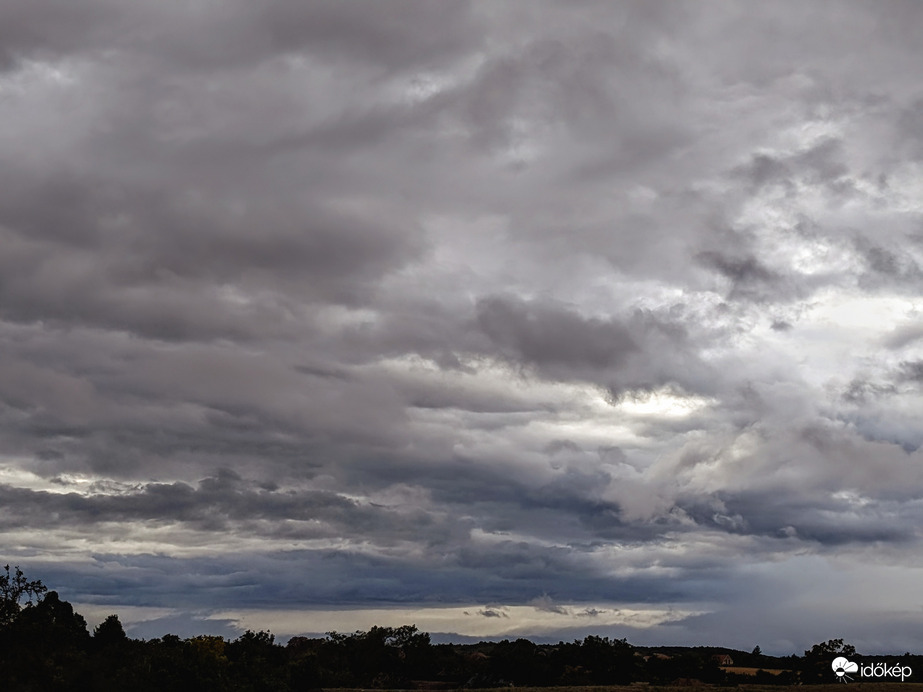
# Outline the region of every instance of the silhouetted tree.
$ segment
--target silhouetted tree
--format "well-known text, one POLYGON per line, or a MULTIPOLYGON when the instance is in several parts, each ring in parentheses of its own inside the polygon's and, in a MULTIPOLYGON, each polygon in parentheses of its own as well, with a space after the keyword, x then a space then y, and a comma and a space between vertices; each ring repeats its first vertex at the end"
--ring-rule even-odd
POLYGON ((286 652, 288 656, 288 680, 290 688, 298 690, 309 690, 319 688, 321 684, 321 672, 318 652, 324 640, 307 638, 302 636, 291 637, 286 647, 286 652))
POLYGON ((116 614, 110 615, 94 629, 93 639, 97 646, 104 647, 113 647, 123 644, 129 640, 118 617, 116 614))
POLYGON ((723 682, 726 678, 726 674, 720 667, 715 659, 709 653, 684 652, 684 653, 666 658, 652 657, 647 661, 646 670, 648 679, 654 682, 664 683, 668 684, 677 680, 697 680, 702 682, 715 684, 723 682))
POLYGON ((520 638, 512 642, 505 640, 498 643, 491 654, 488 669, 491 679, 495 684, 538 685, 547 679, 547 658, 544 653, 540 652, 534 643, 524 638, 520 638))
POLYGON ((76 689, 87 686, 90 673, 88 651, 90 639, 84 618, 74 611, 70 603, 61 600, 55 591, 49 591, 41 601, 22 610, 11 625, 5 629, 2 643, 4 650, 3 664, 0 675, 7 689, 26 690, 63 690, 76 689))
POLYGON ((855 646, 846 643, 841 639, 831 639, 822 643, 814 644, 810 650, 806 650, 802 659, 801 680, 806 683, 820 683, 833 682, 831 663, 836 658, 841 656, 848 658, 856 654, 855 646))
POLYGON ((20 602, 25 598, 28 605, 32 604, 33 599, 40 600, 47 589, 40 580, 29 581, 18 566, 14 567, 14 572, 10 573, 10 567, 7 563, 4 567, 5 574, 0 574, 0 626, 6 626, 12 623, 21 610, 20 602))
POLYGON ((582 654, 583 666, 592 671, 591 676, 594 684, 626 684, 632 681, 634 669, 634 657, 631 646, 624 640, 611 640, 607 637, 602 638, 591 634, 584 639, 582 647, 582 654))
POLYGON ((264 631, 254 632, 247 630, 243 635, 225 646, 225 653, 230 663, 230 673, 236 689, 248 692, 268 692, 286 689, 284 665, 286 657, 283 647, 274 644, 274 635, 264 631))

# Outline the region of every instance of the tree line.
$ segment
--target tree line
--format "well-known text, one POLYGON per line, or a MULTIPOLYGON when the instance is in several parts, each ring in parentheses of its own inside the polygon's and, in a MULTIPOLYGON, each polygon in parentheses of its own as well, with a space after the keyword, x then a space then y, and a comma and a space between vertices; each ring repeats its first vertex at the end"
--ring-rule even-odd
MULTIPOLYGON (((323 688, 444 689, 533 686, 619 685, 642 681, 657 684, 729 684, 753 682, 782 684, 832 682, 830 662, 837 655, 856 657, 855 649, 841 640, 831 640, 804 652, 804 656, 774 657, 763 655, 757 647, 750 653, 715 647, 634 647, 625 640, 590 635, 581 640, 540 645, 524 639, 468 644, 433 644, 429 635, 413 626, 383 627, 347 634, 332 632, 319 638, 294 637, 281 646, 268 631, 248 631, 233 640, 207 634, 184 639, 172 634, 149 640, 128 638, 117 615, 112 614, 90 632, 85 619, 54 591, 48 591, 40 581, 27 579, 19 567, 0 573, 0 678, 6 691, 94 690, 253 691, 319 690, 323 688), (726 662, 730 654, 736 666, 749 666, 750 674, 736 673, 726 662)), ((904 660, 918 658, 905 653, 904 660)))

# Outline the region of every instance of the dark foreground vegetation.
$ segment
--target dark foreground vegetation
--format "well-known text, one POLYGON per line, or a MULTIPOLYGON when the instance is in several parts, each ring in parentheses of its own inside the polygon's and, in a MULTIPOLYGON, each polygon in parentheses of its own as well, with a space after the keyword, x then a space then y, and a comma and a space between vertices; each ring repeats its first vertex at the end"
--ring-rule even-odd
MULTIPOLYGON (((861 662, 864 658, 840 639, 816 645, 802 656, 774 657, 763 655, 757 646, 751 653, 716 647, 635 647, 625 641, 589 636, 580 641, 539 644, 524 639, 463 645, 431 643, 430 637, 413 626, 381 627, 350 634, 329 633, 323 638, 294 637, 282 647, 269 632, 246 632, 234 640, 205 635, 183 639, 170 633, 152 641, 128 638, 116 614, 110 616, 90 633, 83 617, 39 581, 29 581, 18 568, 11 572, 8 566, 0 574, 0 688, 11 691, 97 690, 250 691, 317 690, 323 688, 360 688, 437 690, 509 687, 602 687, 614 685, 649 684, 677 687, 753 685, 752 689, 835 682, 830 663, 839 654, 861 662)), ((923 673, 923 657, 907 654, 889 658, 923 673)), ((861 683, 874 685, 877 692, 884 692, 889 683, 861 683)))

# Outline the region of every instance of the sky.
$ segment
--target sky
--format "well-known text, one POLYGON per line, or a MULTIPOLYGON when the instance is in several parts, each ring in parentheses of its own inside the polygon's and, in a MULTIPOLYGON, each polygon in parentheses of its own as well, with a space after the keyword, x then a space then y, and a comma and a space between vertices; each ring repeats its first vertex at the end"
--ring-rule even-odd
POLYGON ((923 652, 923 97, 919 35, 923 6, 915 2, 649 2, 185 0, 0 0, 0 557, 59 592, 93 623, 115 612, 133 637, 270 630, 279 637, 414 623, 443 641, 526 636, 540 642, 610 635, 637 644, 720 645, 787 655, 840 636, 865 653, 923 652))

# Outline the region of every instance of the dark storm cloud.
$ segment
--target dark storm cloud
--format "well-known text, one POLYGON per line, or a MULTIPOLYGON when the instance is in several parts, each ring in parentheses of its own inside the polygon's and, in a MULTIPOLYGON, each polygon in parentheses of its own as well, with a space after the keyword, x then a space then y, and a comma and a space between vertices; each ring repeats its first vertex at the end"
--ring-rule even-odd
MULTIPOLYGON (((43 562, 43 580, 79 601, 185 608, 170 621, 187 623, 217 608, 456 603, 488 618, 518 603, 600 622, 608 602, 710 603, 711 614, 669 619, 657 632, 691 642, 697 626, 753 634, 730 621, 743 610, 767 621, 781 647, 783 623, 773 615, 782 588, 810 593, 798 560, 910 566, 919 524, 919 316, 912 302, 920 286, 919 117, 917 3, 736 6, 718 3, 546 3, 136 2, 0 2, 0 533, 7 551, 43 562)), ((844 577, 833 590, 850 597, 859 582, 844 577)), ((793 604, 783 611, 805 627, 808 618, 793 604)))
POLYGON ((856 378, 851 381, 842 396, 847 402, 860 403, 866 401, 869 397, 886 396, 895 392, 894 386, 890 385, 872 382, 856 378))
MULTIPOLYGON (((303 521, 317 518, 328 509, 334 513, 356 509, 354 505, 343 498, 327 493, 310 493, 306 495, 278 494, 268 490, 240 489, 241 479, 229 471, 217 477, 205 479, 196 488, 182 483, 122 487, 114 486, 117 491, 114 495, 85 496, 74 493, 48 493, 3 487, 4 503, 11 519, 23 516, 29 510, 43 508, 50 513, 44 518, 53 524, 74 522, 103 521, 163 520, 190 523, 208 530, 223 530, 227 519, 265 518, 275 515, 303 521)), ((41 521, 41 515, 29 516, 30 526, 41 521)), ((106 491, 106 484, 99 483, 90 490, 106 491)), ((59 484, 65 483, 59 479, 51 479, 59 484)))
POLYGON ((83 3, 79 6, 69 3, 63 4, 49 0, 26 4, 5 0, 0 6, 5 19, 0 34, 0 68, 11 70, 19 66, 22 60, 49 58, 57 58, 63 55, 90 49, 112 37, 106 35, 119 25, 122 14, 115 2, 95 2, 83 3))
POLYGON ((484 609, 476 612, 477 614, 485 617, 497 618, 506 617, 508 618, 509 616, 501 611, 489 609, 484 609))
POLYGON ((630 354, 639 349, 626 326, 617 322, 582 318, 578 315, 561 308, 534 306, 493 297, 478 304, 478 325, 510 359, 552 370, 559 368, 587 369, 597 371, 622 365, 630 354))
POLYGON ((886 282, 912 290, 923 278, 923 273, 917 263, 911 255, 897 245, 892 249, 878 245, 872 240, 861 235, 856 242, 858 250, 867 265, 870 277, 865 280, 875 285, 875 283, 886 282))
POLYGON ((581 451, 578 445, 572 441, 564 439, 565 440, 554 440, 545 447, 545 451, 550 455, 554 455, 563 451, 574 452, 579 452, 581 451))
POLYGON ((89 488, 97 493, 86 496, 71 492, 37 492, 0 485, 4 508, 2 515, 4 528, 11 529, 26 523, 31 527, 46 529, 103 524, 126 540, 132 532, 129 526, 163 526, 198 532, 237 532, 266 539, 289 541, 362 534, 384 543, 427 535, 431 544, 443 543, 459 527, 436 526, 432 514, 411 508, 401 511, 373 505, 362 506, 335 493, 315 491, 299 492, 260 487, 244 482, 231 471, 215 477, 203 479, 196 488, 182 483, 127 486, 98 483, 89 488), (123 528, 113 528, 115 523, 121 523, 123 528))
POLYGON ((486 351, 515 365, 534 368, 547 377, 565 380, 575 379, 589 381, 606 387, 617 397, 627 388, 644 390, 670 383, 697 388, 706 366, 697 359, 689 341, 689 336, 683 324, 658 315, 637 311, 625 318, 599 318, 582 316, 571 308, 544 301, 527 302, 513 298, 490 296, 477 303, 477 326, 490 340, 492 348, 486 351))
MULTIPOLYGON (((105 49, 128 55, 127 70, 149 71, 144 90, 131 82, 100 97, 108 136, 88 138, 84 165, 69 163, 58 169, 28 166, 13 158, 2 172, 4 195, 3 313, 7 319, 96 325, 172 340, 292 335, 300 301, 329 300, 348 303, 367 302, 374 281, 419 252, 414 222, 335 209, 291 183, 293 173, 307 183, 321 175, 335 180, 338 155, 353 147, 356 131, 345 132, 335 150, 292 172, 273 158, 292 147, 272 142, 316 130, 300 147, 305 154, 336 141, 325 119, 274 128, 249 106, 238 116, 227 112, 228 103, 244 101, 239 92, 211 95, 199 89, 208 72, 180 73, 134 63, 159 57, 195 63, 198 69, 239 68, 292 50, 350 55, 386 70, 417 63, 428 53, 441 60, 461 45, 467 10, 463 4, 412 12, 402 22, 382 21, 377 9, 351 10, 315 3, 308 6, 278 1, 256 13, 245 4, 229 4, 221 19, 227 32, 222 38, 199 30, 215 17, 203 7, 168 4, 124 9, 92 2, 75 22, 52 21, 47 3, 15 8, 12 22, 4 25, 20 39, 6 43, 23 59, 78 57, 89 60, 105 49), (247 303, 235 302, 222 293, 236 289, 261 294, 247 303), (251 144, 234 160, 226 156, 250 140, 251 144), (183 132, 187 125, 202 135, 190 137, 183 132), (213 127, 193 123, 201 117, 213 127)), ((350 104, 339 103, 349 113, 337 127, 361 114, 350 104)), ((400 118, 384 120, 385 133, 402 124, 400 118)), ((300 109, 292 104, 288 112, 297 118, 300 109)), ((291 101, 278 91, 272 96, 291 101)))
MULTIPOLYGON (((342 550, 290 551, 262 554, 242 550, 233 555, 187 558, 157 556, 97 555, 92 564, 49 565, 43 570, 42 581, 68 583, 63 598, 78 594, 87 602, 99 604, 116 603, 156 607, 198 608, 204 603, 220 608, 343 606, 416 604, 449 605, 475 602, 500 603, 522 601, 522 594, 534 594, 550 588, 560 600, 617 598, 636 603, 649 597, 685 601, 702 597, 701 586, 683 586, 664 576, 613 578, 591 573, 584 565, 559 552, 506 543, 490 551, 490 560, 473 560, 474 552, 451 555, 440 563, 366 555, 342 550)), ((310 631, 311 621, 304 622, 304 631, 310 631)), ((497 606, 483 609, 503 613, 497 606)))
POLYGON ((369 284, 416 252, 414 235, 385 223, 327 211, 303 199, 285 197, 253 199, 235 213, 224 213, 182 200, 183 189, 141 200, 113 189, 111 196, 92 183, 72 181, 62 189, 40 187, 25 196, 7 187, 9 203, 0 217, 6 249, 2 265, 3 316, 9 320, 28 322, 37 320, 123 329, 148 337, 175 340, 224 337, 234 339, 290 333, 297 300, 329 299, 351 303, 368 294, 369 284), (254 301, 236 302, 226 293, 241 285, 266 292, 254 301), (111 228, 112 218, 122 218, 119 227, 111 228))
POLYGON ((898 326, 891 333, 887 334, 883 344, 890 349, 899 349, 920 339, 923 338, 923 324, 912 323, 898 326))
POLYGON ((776 185, 780 186, 787 196, 795 196, 797 183, 802 182, 826 185, 837 191, 836 183, 851 171, 844 160, 844 147, 841 140, 834 138, 827 138, 803 152, 784 157, 775 157, 764 153, 756 154, 748 164, 739 168, 737 172, 745 176, 756 189, 776 185))
POLYGON ((79 7, 41 0, 25 5, 12 1, 3 2, 4 26, 1 36, 7 67, 13 67, 20 60, 84 54, 107 49, 124 50, 180 65, 188 69, 225 69, 287 53, 307 50, 376 63, 395 69, 444 58, 466 45, 462 39, 472 27, 466 2, 456 2, 437 8, 400 0, 389 7, 343 7, 334 2, 320 1, 306 4, 285 0, 274 0, 257 8, 236 0, 214 7, 202 2, 185 3, 171 2, 128 7, 110 0, 90 0, 79 7))
POLYGON ((774 157, 764 154, 756 154, 748 164, 740 168, 738 172, 750 180, 751 184, 757 188, 778 183, 788 183, 788 179, 791 174, 791 168, 783 162, 774 157))
POLYGON ((844 161, 844 146, 841 140, 834 138, 829 138, 823 140, 805 152, 801 153, 793 160, 793 164, 806 177, 809 182, 831 185, 849 173, 849 168, 844 161))
POLYGON ((899 377, 901 380, 917 383, 923 382, 923 361, 917 360, 919 361, 905 361, 900 364, 899 377))
POLYGON ((721 275, 730 280, 732 286, 727 297, 732 300, 739 299, 764 300, 767 293, 773 298, 777 297, 778 291, 772 289, 782 284, 783 280, 777 273, 769 269, 752 256, 746 257, 730 257, 718 252, 709 251, 700 254, 697 259, 705 266, 717 270, 721 275))
POLYGON ((799 498, 788 495, 782 498, 769 493, 744 491, 736 495, 718 495, 722 511, 718 512, 713 508, 684 507, 685 511, 701 525, 732 532, 782 539, 795 536, 799 541, 813 542, 832 547, 845 544, 877 543, 912 544, 915 532, 912 527, 920 511, 919 507, 890 502, 879 502, 858 506, 846 499, 821 503, 813 496, 799 498))

